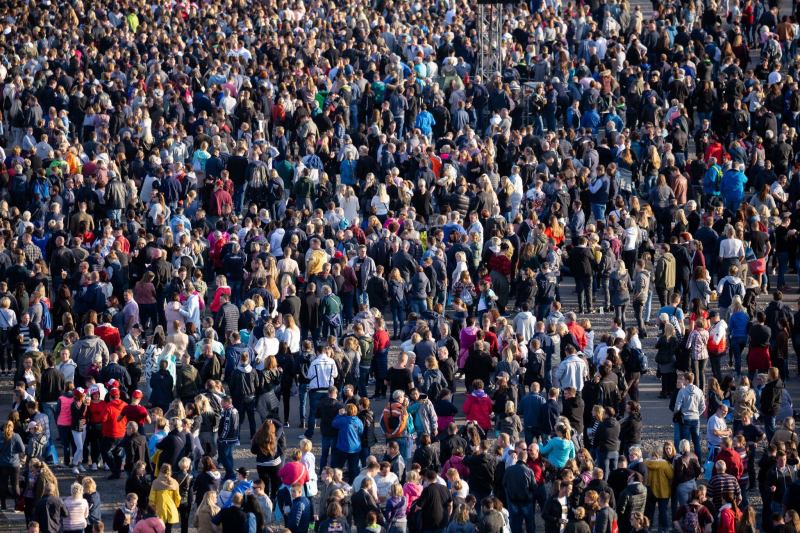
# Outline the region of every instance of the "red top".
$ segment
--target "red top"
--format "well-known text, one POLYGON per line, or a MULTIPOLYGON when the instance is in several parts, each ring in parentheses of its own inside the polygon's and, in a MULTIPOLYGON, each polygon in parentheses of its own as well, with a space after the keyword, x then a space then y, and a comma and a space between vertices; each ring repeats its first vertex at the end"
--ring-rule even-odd
POLYGON ((463 412, 465 413, 467 421, 472 420, 476 421, 478 425, 485 431, 491 430, 492 425, 490 416, 492 411, 493 405, 492 400, 482 391, 475 391, 467 397, 463 407, 463 412), (478 392, 483 394, 476 395, 478 392))
POLYGON ((147 409, 140 405, 135 405, 131 404, 124 407, 121 412, 127 419, 128 421, 135 422, 141 427, 148 415, 147 409))
POLYGON ((105 415, 107 411, 107 407, 106 402, 102 400, 98 402, 93 402, 89 404, 87 415, 88 422, 94 424, 103 422, 105 415))
POLYGON ((385 349, 389 348, 390 344, 390 338, 388 334, 385 330, 381 330, 375 332, 373 336, 374 346, 373 348, 376 353, 379 350, 385 349))
POLYGON ((588 343, 586 337, 584 328, 576 322, 572 322, 567 325, 569 332, 573 334, 578 344, 579 349, 582 351, 585 349, 588 343))
POLYGON ((109 351, 113 351, 117 346, 121 345, 121 337, 118 329, 108 325, 101 325, 95 329, 95 334, 108 345, 109 351))
POLYGON ((117 418, 128 404, 120 399, 114 399, 107 403, 107 415, 103 423, 102 432, 102 436, 110 438, 121 438, 125 436, 125 430, 127 419, 123 417, 121 421, 117 422, 117 418))

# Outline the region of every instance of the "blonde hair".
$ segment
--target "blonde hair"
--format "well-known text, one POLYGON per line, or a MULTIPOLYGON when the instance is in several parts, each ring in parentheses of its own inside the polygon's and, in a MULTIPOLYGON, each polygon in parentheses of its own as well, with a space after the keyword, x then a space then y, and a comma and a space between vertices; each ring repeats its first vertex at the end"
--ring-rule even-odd
POLYGON ((91 494, 96 492, 96 484, 92 477, 88 477, 83 478, 82 483, 83 489, 85 494, 91 494))
POLYGON ((84 491, 83 485, 80 485, 82 484, 76 482, 71 485, 70 490, 72 497, 77 499, 78 498, 82 498, 84 491))
POLYGON ((311 441, 307 439, 302 439, 300 442, 300 450, 302 453, 306 453, 312 451, 313 447, 313 445, 311 441))

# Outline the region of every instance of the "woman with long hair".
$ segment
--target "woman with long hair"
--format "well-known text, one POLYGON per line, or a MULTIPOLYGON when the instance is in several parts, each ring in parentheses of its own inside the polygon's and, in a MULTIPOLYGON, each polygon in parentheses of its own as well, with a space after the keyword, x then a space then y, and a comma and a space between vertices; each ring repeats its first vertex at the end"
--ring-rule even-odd
POLYGON ((620 319, 622 328, 626 329, 625 314, 626 308, 630 301, 630 291, 631 281, 624 261, 617 261, 615 267, 610 276, 610 290, 612 295, 611 302, 615 310, 615 316, 620 319))
POLYGON ((736 533, 736 528, 742 516, 741 512, 738 508, 734 494, 730 491, 725 491, 722 495, 722 500, 723 504, 720 508, 719 517, 719 523, 717 533, 736 533))
POLYGON ((221 475, 210 456, 204 456, 201 460, 201 471, 197 476, 195 480, 196 500, 202 501, 208 492, 218 493, 220 489, 221 475))
POLYGON ((2 452, 0 455, 0 510, 7 510, 6 502, 9 496, 13 499, 12 507, 20 497, 19 490, 20 485, 19 478, 21 464, 20 455, 25 453, 25 447, 20 435, 14 432, 14 424, 10 421, 6 421, 3 427, 3 441, 0 445, 2 452))
POLYGON ((700 300, 705 307, 708 307, 709 300, 712 290, 709 281, 709 277, 705 268, 701 266, 698 266, 694 268, 689 285, 689 301, 700 300))
POLYGON ((251 453, 256 454, 256 464, 259 477, 265 484, 265 492, 274 500, 281 485, 281 481, 278 473, 281 467, 286 443, 283 426, 279 420, 271 419, 264 422, 253 437, 251 444, 251 453))
POLYGON ((708 357, 707 347, 709 335, 706 329, 706 319, 701 316, 694 322, 690 322, 690 326, 694 328, 689 334, 689 338, 687 344, 691 350, 691 368, 697 380, 697 386, 701 391, 705 389, 705 377, 704 372, 708 357))
POLYGON ((195 409, 201 420, 199 439, 204 452, 212 455, 216 455, 216 433, 215 429, 219 423, 220 415, 212 406, 208 396, 199 393, 194 399, 195 409))
POLYGON ((212 490, 205 493, 202 498, 201 502, 197 507, 193 521, 193 525, 197 530, 198 533, 216 533, 216 530, 211 521, 214 516, 220 511, 217 501, 218 496, 217 492, 212 490))
POLYGON ((675 354, 677 353, 678 343, 674 326, 668 323, 663 325, 663 334, 657 338, 655 347, 657 350, 656 361, 661 376, 662 386, 662 390, 659 396, 662 399, 671 397, 676 385, 677 378, 676 359, 675 354))

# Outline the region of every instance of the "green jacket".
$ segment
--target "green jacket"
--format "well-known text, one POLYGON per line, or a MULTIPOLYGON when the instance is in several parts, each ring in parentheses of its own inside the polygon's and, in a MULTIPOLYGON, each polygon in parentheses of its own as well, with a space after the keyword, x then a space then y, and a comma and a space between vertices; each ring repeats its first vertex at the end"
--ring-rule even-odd
POLYGON ((275 169, 283 181, 285 189, 292 189, 292 185, 294 176, 294 168, 289 161, 284 160, 280 163, 276 165, 275 169))
POLYGON ((359 364, 362 367, 367 367, 371 366, 372 359, 373 357, 374 345, 372 337, 365 335, 357 339, 359 343, 361 351, 361 360, 359 364))
POLYGON ((320 303, 320 313, 324 316, 332 316, 342 311, 343 307, 341 302, 339 298, 334 294, 330 294, 322 299, 320 303))
POLYGON ((295 184, 293 190, 294 193, 297 198, 312 198, 316 196, 316 188, 314 182, 310 178, 306 177, 301 177, 295 184))
POLYGON ((656 262, 655 283, 656 287, 663 288, 667 288, 671 289, 675 287, 676 279, 676 261, 674 257, 671 253, 666 253, 656 262))

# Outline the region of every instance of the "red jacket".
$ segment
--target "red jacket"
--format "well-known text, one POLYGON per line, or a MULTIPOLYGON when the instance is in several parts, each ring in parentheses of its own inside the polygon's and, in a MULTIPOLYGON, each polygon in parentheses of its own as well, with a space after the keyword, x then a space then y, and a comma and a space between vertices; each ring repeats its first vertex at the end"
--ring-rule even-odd
POLYGON ((733 507, 724 509, 720 513, 720 515, 717 533, 735 533, 735 529, 736 524, 742 515, 741 511, 736 510, 735 514, 733 507))
POLYGON ((473 420, 485 431, 490 430, 492 426, 490 416, 493 406, 492 400, 486 394, 482 389, 478 391, 473 391, 466 399, 463 408, 467 421, 473 420))
POLYGON ((586 337, 584 328, 575 322, 571 322, 571 323, 567 325, 568 331, 573 334, 578 344, 579 349, 582 351, 585 349, 588 343, 586 337))
POLYGON ((117 347, 121 345, 121 337, 118 329, 110 325, 100 325, 95 330, 95 335, 97 336, 107 344, 110 352, 114 350, 117 347))
POLYGON ((107 403, 107 414, 102 427, 102 436, 110 438, 121 438, 125 436, 125 430, 127 422, 127 418, 123 417, 118 423, 117 419, 121 413, 122 409, 128 405, 127 403, 119 399, 113 399, 107 403))
MULTIPOLYGON (((726 473, 731 475, 738 479, 742 476, 744 469, 740 454, 731 448, 732 449, 722 449, 714 458, 714 463, 721 460, 726 464, 726 473)), ((716 474, 716 467, 714 467, 714 474, 716 474)))

